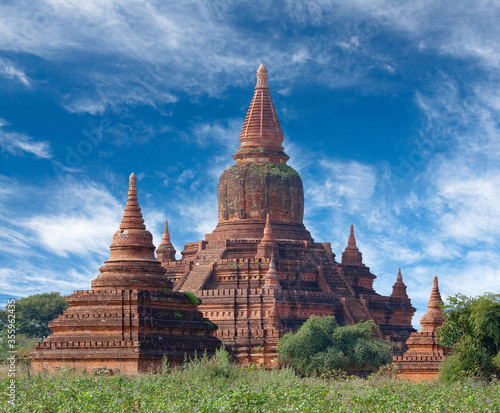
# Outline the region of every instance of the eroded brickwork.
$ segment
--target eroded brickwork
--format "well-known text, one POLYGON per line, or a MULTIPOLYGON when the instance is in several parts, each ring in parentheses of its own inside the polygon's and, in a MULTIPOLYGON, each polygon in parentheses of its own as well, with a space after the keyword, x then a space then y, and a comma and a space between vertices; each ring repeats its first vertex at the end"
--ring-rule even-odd
POLYGON ((172 282, 165 276, 165 270, 155 257, 151 233, 146 230, 137 198, 136 179, 133 173, 130 178, 129 196, 119 231, 114 234, 110 257, 99 270, 100 274, 92 283, 92 290, 78 291, 68 297, 67 301, 70 306, 63 314, 49 324, 53 332, 44 342, 38 343, 31 355, 35 371, 50 370, 66 366, 90 370, 97 367, 118 368, 121 372, 132 373, 156 370, 161 367, 163 356, 167 357, 171 365, 180 365, 186 356, 193 357, 195 352, 212 354, 221 343, 213 336, 217 328, 197 310, 197 306, 184 294, 171 291, 172 282))
POLYGON ((412 333, 407 342, 408 350, 401 356, 394 357, 394 362, 401 371, 402 377, 415 381, 436 379, 439 374, 439 365, 443 361, 450 350, 442 346, 437 343, 437 331, 444 324, 442 308, 442 301, 438 285, 438 279, 434 275, 432 292, 428 304, 428 309, 421 321, 422 329, 418 332, 412 333))
POLYGON ((362 261, 362 255, 357 247, 352 226, 347 248, 342 255, 342 263, 337 263, 329 243, 316 243, 303 223, 304 207, 304 192, 301 178, 295 170, 286 164, 288 157, 282 149, 283 135, 267 84, 268 71, 262 64, 257 71, 257 84, 240 136, 241 145, 234 157, 237 163, 223 172, 218 185, 218 213, 219 221, 215 230, 201 241, 186 244, 180 261, 162 261, 169 279, 174 283, 174 291, 193 291, 202 301, 201 312, 218 326, 217 335, 226 345, 234 350, 241 362, 277 363, 277 344, 280 336, 289 331, 298 329, 311 315, 335 316, 342 325, 372 319, 380 326, 380 336, 396 343, 401 350, 412 331, 411 318, 415 311, 406 295, 381 296, 374 291, 373 282, 376 277, 362 261))

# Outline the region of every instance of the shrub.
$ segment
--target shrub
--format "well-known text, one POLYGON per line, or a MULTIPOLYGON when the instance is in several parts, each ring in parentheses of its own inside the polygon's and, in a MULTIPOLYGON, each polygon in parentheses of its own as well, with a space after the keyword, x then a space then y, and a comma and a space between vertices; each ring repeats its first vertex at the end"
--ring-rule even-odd
POLYGON ((469 297, 459 294, 449 298, 450 304, 444 307, 445 323, 438 332, 438 343, 448 347, 454 347, 453 352, 441 365, 440 374, 442 380, 448 382, 465 377, 475 377, 488 380, 500 372, 499 364, 497 359, 500 348, 500 295, 486 294, 476 297, 469 297))
POLYGON ((188 373, 188 375, 193 375, 199 378, 205 378, 210 380, 217 379, 228 379, 233 380, 239 375, 240 371, 239 367, 234 363, 230 354, 223 346, 222 348, 217 349, 214 355, 210 358, 207 357, 206 353, 201 357, 195 357, 186 361, 183 366, 183 371, 188 373))
MULTIPOLYGON (((52 333, 48 326, 49 322, 56 318, 58 315, 62 314, 64 309, 68 308, 65 298, 58 293, 54 292, 51 293, 37 294, 22 298, 15 301, 13 307, 15 307, 16 329, 18 334, 24 334, 28 337, 35 337, 41 339, 52 333)), ((0 330, 5 329, 8 324, 9 309, 0 310, 0 330)))
POLYGON ((311 316, 296 333, 287 333, 279 341, 278 349, 281 361, 291 365, 305 375, 318 374, 330 374, 337 370, 351 371, 356 370, 373 370, 392 361, 391 350, 391 345, 383 340, 374 338, 373 334, 377 327, 374 322, 370 321, 350 326, 340 327, 333 317, 323 317, 311 316))

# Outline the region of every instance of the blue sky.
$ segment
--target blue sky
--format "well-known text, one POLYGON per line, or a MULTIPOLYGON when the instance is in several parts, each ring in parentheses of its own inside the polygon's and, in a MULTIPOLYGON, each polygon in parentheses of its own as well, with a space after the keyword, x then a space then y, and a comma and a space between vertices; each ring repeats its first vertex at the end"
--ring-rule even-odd
POLYGON ((317 242, 330 242, 339 257, 347 242, 349 225, 353 222, 364 261, 378 277, 374 285, 379 293, 390 294, 399 266, 417 312, 413 323, 417 325, 426 308, 434 274, 438 275, 443 296, 500 291, 500 201, 500 5, 489 1, 286 1, 232 1, 164 2, 145 0, 118 1, 4 0, 0 7, 0 299, 56 290, 64 294, 89 287, 107 257, 112 236, 118 227, 126 196, 128 174, 138 174, 139 199, 148 227, 158 245, 164 220, 168 218, 173 243, 180 252, 184 243, 199 240, 216 226, 216 185, 221 172, 230 165, 239 145, 238 138, 256 81, 255 72, 261 61, 268 67, 271 92, 285 135, 285 151, 292 157, 289 163, 301 173, 306 195, 305 223, 317 242))

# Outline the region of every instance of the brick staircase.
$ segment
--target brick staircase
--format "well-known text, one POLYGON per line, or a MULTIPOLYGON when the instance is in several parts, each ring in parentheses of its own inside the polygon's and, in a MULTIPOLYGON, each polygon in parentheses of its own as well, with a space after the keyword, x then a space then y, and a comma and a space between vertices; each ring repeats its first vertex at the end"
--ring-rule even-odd
POLYGON ((178 291, 196 291, 201 289, 213 271, 214 265, 211 261, 210 263, 206 264, 194 264, 188 275, 180 285, 175 289, 178 291))
POLYGON ((354 295, 354 291, 348 282, 339 275, 333 268, 325 266, 321 268, 322 274, 331 291, 337 294, 342 297, 350 297, 354 295))
POLYGON ((195 259, 194 263, 192 264, 188 274, 184 276, 180 284, 176 286, 175 291, 193 291, 201 290, 213 271, 215 262, 216 262, 222 257, 224 250, 222 249, 206 249, 198 252, 195 259))

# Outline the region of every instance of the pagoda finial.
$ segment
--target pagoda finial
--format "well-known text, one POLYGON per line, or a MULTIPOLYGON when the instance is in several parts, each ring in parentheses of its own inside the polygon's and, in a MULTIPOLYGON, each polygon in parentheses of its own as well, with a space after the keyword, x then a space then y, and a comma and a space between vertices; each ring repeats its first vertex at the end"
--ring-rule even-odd
POLYGON ((136 176, 133 172, 129 178, 128 200, 124 210, 123 216, 120 227, 121 230, 132 229, 146 229, 137 197, 137 180, 136 176))
POLYGON ((168 220, 165 220, 165 225, 163 234, 162 239, 162 244, 169 243, 170 243, 170 236, 168 228, 168 220))
POLYGON ((350 235, 348 241, 348 245, 356 247, 356 241, 354 233, 354 228, 353 224, 351 224, 350 231, 350 235))
POLYGON ((433 285, 431 295, 428 303, 428 307, 427 311, 422 318, 420 322, 422 326, 421 332, 435 332, 444 323, 442 306, 443 304, 438 284, 438 280, 437 276, 433 276, 433 285))
POLYGON ((269 268, 267 274, 266 272, 264 287, 268 288, 272 288, 274 289, 279 288, 280 284, 279 283, 279 278, 277 270, 276 271, 275 257, 274 252, 271 257, 269 268))
POLYGON ((257 253, 256 257, 259 258, 271 258, 271 257, 277 248, 277 245, 274 239, 270 218, 270 214, 268 212, 266 220, 266 225, 265 225, 263 237, 257 248, 257 253))
POLYGON ((289 157, 284 153, 282 145, 283 141, 283 134, 277 114, 272 100, 267 81, 268 73, 264 64, 261 64, 257 71, 257 82, 253 97, 250 103, 240 136, 241 145, 237 153, 233 156, 237 163, 257 162, 260 163, 278 163, 285 164, 289 157))
POLYGON ((393 286, 393 290, 391 296, 393 298, 399 298, 408 299, 407 290, 407 288, 403 281, 402 275, 401 272, 401 268, 399 268, 396 282, 393 286))
POLYGON ((166 219, 165 224, 164 232, 163 234, 161 243, 156 251, 158 259, 162 262, 166 262, 175 261, 176 250, 170 240, 170 236, 168 226, 168 222, 166 219))
POLYGON ((433 280, 433 285, 430 299, 429 300, 428 307, 439 308, 441 308, 442 300, 438 284, 438 279, 436 275, 434 275, 433 280))
POLYGON ((256 89, 259 88, 264 88, 268 89, 269 88, 267 83, 268 73, 266 68, 264 64, 262 62, 257 71, 257 80, 256 89))
POLYGON ((262 241, 274 241, 272 230, 271 222, 270 218, 270 214, 268 212, 266 219, 266 224, 264 230, 264 235, 262 241))
POLYGON ((342 255, 342 264, 355 265, 362 265, 362 254, 359 250, 356 244, 356 241, 354 233, 354 227, 351 223, 350 234, 347 246, 342 255))

